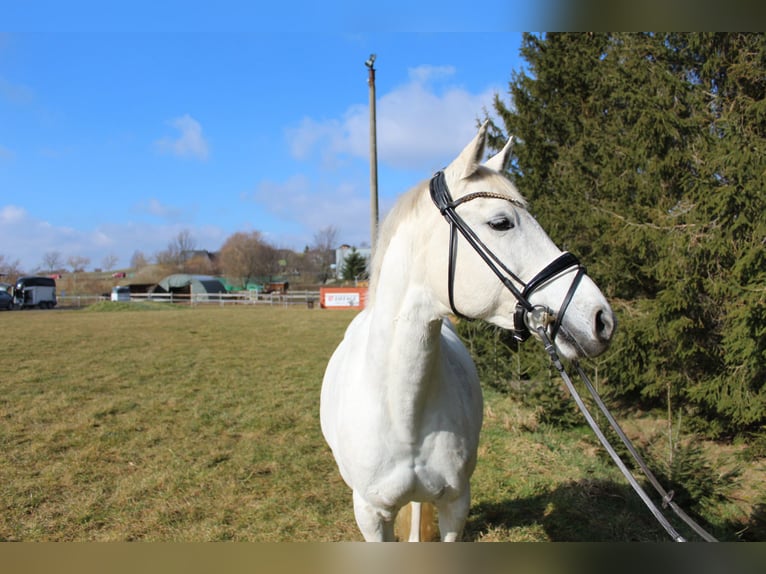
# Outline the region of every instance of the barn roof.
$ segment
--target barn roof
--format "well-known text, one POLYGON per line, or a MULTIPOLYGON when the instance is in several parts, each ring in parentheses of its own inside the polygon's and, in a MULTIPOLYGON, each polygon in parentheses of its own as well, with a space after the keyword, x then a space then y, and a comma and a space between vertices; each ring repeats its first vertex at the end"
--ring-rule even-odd
POLYGON ((226 291, 222 282, 217 278, 212 276, 204 275, 174 274, 163 278, 157 285, 155 291, 160 291, 168 292, 188 289, 192 294, 217 293, 225 293, 226 291))

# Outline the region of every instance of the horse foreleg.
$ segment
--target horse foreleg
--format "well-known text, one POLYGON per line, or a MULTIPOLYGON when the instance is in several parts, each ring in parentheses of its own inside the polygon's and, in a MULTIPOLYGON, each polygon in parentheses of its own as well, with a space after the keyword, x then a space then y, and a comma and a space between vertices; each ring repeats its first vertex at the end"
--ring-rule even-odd
POLYGON ((367 542, 392 542, 395 540, 394 531, 394 517, 392 513, 376 507, 367 502, 356 490, 353 494, 354 512, 357 524, 363 536, 367 542))
POLYGON ((440 530, 443 542, 453 542, 461 540, 463 529, 468 516, 470 505, 470 488, 466 488, 458 498, 447 501, 437 501, 439 530, 440 530))

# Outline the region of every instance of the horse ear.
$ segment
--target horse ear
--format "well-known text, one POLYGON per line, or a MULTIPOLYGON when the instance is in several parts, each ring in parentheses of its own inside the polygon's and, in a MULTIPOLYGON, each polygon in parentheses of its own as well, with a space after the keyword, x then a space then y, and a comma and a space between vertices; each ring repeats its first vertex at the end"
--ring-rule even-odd
POLYGON ((480 165, 485 150, 488 121, 486 121, 480 128, 476 136, 450 164, 445 170, 445 172, 459 179, 468 178, 476 172, 480 165))
POLYGON ((502 150, 487 160, 484 165, 489 168, 501 173, 504 172, 508 165, 510 160, 514 141, 514 136, 510 136, 502 150))

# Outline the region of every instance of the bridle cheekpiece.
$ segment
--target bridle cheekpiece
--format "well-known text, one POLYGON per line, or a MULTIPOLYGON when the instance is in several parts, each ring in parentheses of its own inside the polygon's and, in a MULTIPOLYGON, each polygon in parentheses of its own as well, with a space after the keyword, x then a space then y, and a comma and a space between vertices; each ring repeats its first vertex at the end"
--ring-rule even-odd
POLYGON ((493 198, 506 200, 520 207, 524 207, 521 203, 506 195, 490 192, 475 192, 453 200, 447 185, 444 171, 439 171, 431 178, 429 186, 432 200, 450 225, 449 261, 448 270, 448 292, 450 307, 457 317, 468 318, 456 309, 454 297, 454 284, 458 239, 458 231, 517 300, 514 316, 513 336, 520 341, 525 341, 530 335, 530 325, 550 327, 550 340, 554 341, 560 327, 563 316, 585 271, 577 258, 569 252, 564 252, 526 283, 515 274, 485 245, 474 231, 457 213, 456 208, 466 202, 479 198, 493 198), (534 291, 572 268, 578 270, 558 311, 554 315, 549 308, 533 305, 529 300, 534 291))

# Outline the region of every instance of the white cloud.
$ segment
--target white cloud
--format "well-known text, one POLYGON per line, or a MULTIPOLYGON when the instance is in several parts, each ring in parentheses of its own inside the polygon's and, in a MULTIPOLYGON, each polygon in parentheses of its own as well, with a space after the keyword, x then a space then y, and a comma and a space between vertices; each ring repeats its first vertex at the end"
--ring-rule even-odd
MULTIPOLYGON (((356 244, 369 241, 369 180, 367 164, 369 156, 369 109, 367 105, 355 104, 338 117, 322 119, 307 116, 286 131, 286 137, 292 157, 306 163, 319 162, 326 170, 310 178, 300 175, 279 182, 263 181, 247 197, 281 220, 293 223, 294 234, 289 240, 294 246, 303 241, 310 242, 315 232, 331 224, 338 229, 341 241, 356 244), (344 180, 332 180, 342 172, 344 180)), ((377 111, 377 136, 380 194, 380 214, 382 219, 393 199, 392 191, 403 191, 406 187, 399 187, 400 181, 409 181, 409 172, 418 171, 425 177, 451 160, 475 136, 477 121, 485 109, 491 111, 494 95, 501 90, 493 85, 474 93, 457 84, 455 67, 450 66, 420 66, 409 70, 407 82, 385 93, 378 92, 377 111)))
POLYGON ((203 135, 202 127, 200 123, 188 114, 172 120, 167 124, 178 130, 179 134, 177 138, 172 138, 166 137, 156 141, 155 144, 156 149, 163 153, 169 153, 180 157, 206 160, 209 155, 209 146, 203 135))
POLYGON ((422 84, 432 80, 437 80, 443 78, 447 78, 455 74, 456 69, 452 66, 438 66, 422 65, 417 67, 408 69, 408 75, 413 82, 422 84))
POLYGON ((182 214, 182 210, 180 208, 164 204, 155 198, 151 198, 146 201, 139 202, 135 207, 135 210, 139 213, 143 213, 164 219, 171 220, 178 220, 182 214))
POLYGON ((26 218, 26 210, 22 208, 12 205, 5 205, 0 211, 0 225, 12 225, 16 223, 21 222, 26 218))
POLYGON ((0 208, 0 243, 5 257, 10 260, 19 260, 24 270, 30 271, 36 268, 41 263, 44 253, 51 251, 67 252, 66 256, 83 254, 68 251, 80 250, 88 239, 86 235, 67 227, 55 227, 45 221, 33 218, 25 209, 12 205, 7 205, 0 208))
POLYGON ((278 245, 290 245, 297 249, 302 245, 310 244, 316 232, 331 225, 340 231, 343 241, 356 243, 369 242, 369 197, 366 189, 360 189, 357 184, 348 182, 326 183, 317 183, 302 175, 296 175, 282 182, 264 181, 258 184, 253 192, 242 196, 243 200, 255 202, 277 218, 294 224, 291 231, 283 231, 275 232, 267 228, 258 229, 278 245))
MULTIPOLYGON (((409 70, 409 82, 381 95, 376 104, 377 142, 379 162, 395 169, 417 169, 427 172, 440 167, 453 158, 476 133, 476 122, 485 110, 491 110, 494 94, 500 92, 499 88, 491 86, 478 93, 473 93, 458 85, 448 83, 455 73, 455 68, 448 66, 421 66, 409 70)), ((324 165, 332 165, 344 156, 369 158, 369 107, 365 105, 354 105, 347 110, 342 118, 320 121, 307 117, 296 127, 288 130, 287 135, 293 156, 304 161, 319 148, 324 165)))
POLYGON ((159 223, 134 222, 101 224, 89 229, 74 229, 70 227, 54 225, 49 222, 36 218, 23 208, 12 205, 0 206, 0 253, 9 261, 19 260, 23 271, 32 272, 41 266, 44 253, 55 251, 59 252, 64 263, 69 256, 87 257, 90 261, 87 269, 98 267, 107 255, 117 255, 119 266, 127 266, 134 252, 138 250, 150 257, 166 247, 182 230, 188 230, 199 247, 214 250, 219 249, 228 234, 216 226, 205 226, 195 227, 181 222, 159 223))

